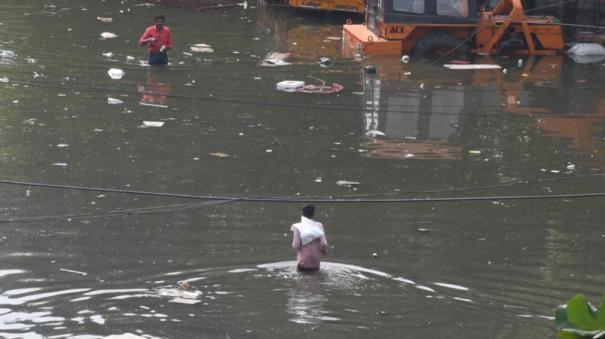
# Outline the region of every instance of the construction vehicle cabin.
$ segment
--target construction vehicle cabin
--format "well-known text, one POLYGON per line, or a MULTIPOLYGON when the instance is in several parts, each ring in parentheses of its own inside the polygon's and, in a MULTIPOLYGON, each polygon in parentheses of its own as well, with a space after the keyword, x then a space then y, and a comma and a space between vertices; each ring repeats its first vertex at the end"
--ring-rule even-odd
POLYGON ((415 57, 426 57, 445 54, 462 55, 471 52, 486 55, 500 53, 524 55, 551 55, 564 48, 561 28, 556 19, 550 16, 530 16, 526 15, 520 0, 500 0, 492 10, 486 10, 474 0, 368 0, 366 6, 365 23, 360 25, 347 24, 343 26, 344 50, 345 55, 352 51, 361 52, 367 55, 392 55, 411 54, 415 57))

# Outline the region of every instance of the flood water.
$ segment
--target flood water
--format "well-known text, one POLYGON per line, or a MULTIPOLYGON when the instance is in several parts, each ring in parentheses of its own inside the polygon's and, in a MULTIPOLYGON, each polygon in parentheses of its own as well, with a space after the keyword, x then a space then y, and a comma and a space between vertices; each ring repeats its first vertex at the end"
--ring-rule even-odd
POLYGON ((0 189, 0 336, 6 338, 96 338, 127 332, 150 338, 443 338, 554 338, 554 308, 579 292, 597 302, 603 293, 605 242, 603 198, 573 195, 604 192, 605 138, 604 66, 600 63, 577 63, 566 57, 476 59, 502 65, 503 70, 455 71, 417 61, 403 65, 397 57, 357 59, 341 55, 341 24, 347 17, 293 12, 260 4, 200 12, 129 1, 3 0, 0 6, 0 138, 2 171, 0 189), (298 275, 293 268, 290 225, 298 221, 303 201, 318 200, 316 218, 324 223, 331 251, 319 275, 298 275), (165 14, 175 40, 168 68, 145 67, 146 50, 136 42, 156 14, 165 14), (318 79, 345 86, 337 96, 276 92, 276 82, 295 79, 318 84, 318 79), (259 67, 259 61, 270 51, 291 53, 290 67, 259 67), (189 48, 198 43, 210 44, 214 53, 192 53, 189 48), (106 74, 111 67, 124 70, 124 78, 115 81, 106 74), (185 293, 176 288, 185 279, 194 287, 185 293), (319 57, 330 57, 332 64, 321 68, 319 57), (101 32, 115 33, 117 38, 100 39, 101 32), (362 71, 365 65, 376 65, 376 73, 362 71), (97 16, 114 18, 112 23, 97 21, 97 16), (349 202, 320 202, 339 197, 349 202), (108 98, 120 100, 121 104, 108 104, 108 98), (250 201, 251 196, 273 201, 250 201), (548 195, 570 196, 547 200, 548 195))

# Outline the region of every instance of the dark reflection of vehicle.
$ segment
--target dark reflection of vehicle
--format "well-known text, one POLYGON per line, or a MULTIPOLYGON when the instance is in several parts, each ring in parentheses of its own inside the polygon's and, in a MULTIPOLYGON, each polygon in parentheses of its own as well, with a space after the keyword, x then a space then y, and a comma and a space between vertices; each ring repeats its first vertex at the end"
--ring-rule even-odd
POLYGON ((162 74, 168 70, 162 69, 150 68, 147 75, 147 80, 145 85, 138 85, 137 88, 138 92, 142 94, 139 102, 141 105, 166 108, 169 100, 169 96, 171 92, 171 87, 169 83, 161 82, 162 74))
MULTIPOLYGON (((490 70, 452 71, 441 69, 423 74, 412 66, 399 63, 380 62, 375 73, 363 71, 364 99, 364 132, 366 136, 362 145, 368 150, 367 156, 379 158, 404 159, 440 159, 449 160, 460 159, 471 150, 465 144, 478 142, 479 135, 489 137, 485 129, 490 116, 500 116, 504 113, 526 116, 529 120, 498 121, 499 127, 510 129, 506 136, 521 135, 529 128, 537 128, 547 133, 540 135, 562 138, 573 142, 569 146, 578 151, 589 151, 602 150, 604 145, 598 134, 603 132, 602 124, 605 119, 605 100, 599 91, 583 84, 596 75, 586 73, 590 66, 567 63, 563 73, 563 56, 545 56, 519 60, 514 58, 496 60, 504 69, 490 70)), ((498 144, 480 143, 496 152, 501 152, 521 146, 515 138, 504 139, 503 135, 498 135, 498 144)), ((475 63, 496 63, 489 57, 476 59, 475 63)))
POLYGON ((377 72, 368 68, 364 72, 364 96, 366 107, 364 114, 364 131, 369 139, 363 144, 368 150, 367 155, 371 157, 402 159, 461 159, 461 147, 452 141, 455 137, 464 105, 465 96, 464 87, 455 84, 443 85, 430 89, 426 87, 422 88, 412 82, 404 83, 404 90, 394 90, 384 89, 381 93, 382 81, 376 76, 385 73, 377 72))
MULTIPOLYGON (((467 119, 479 106, 485 111, 496 109, 511 112, 524 112, 543 113, 551 110, 547 107, 538 107, 529 104, 525 98, 527 91, 524 86, 528 83, 539 84, 557 77, 561 62, 561 57, 544 57, 539 59, 529 58, 519 69, 516 58, 510 72, 498 70, 448 71, 444 69, 419 75, 416 79, 413 73, 424 73, 417 70, 412 71, 399 63, 381 63, 375 72, 363 71, 364 96, 366 107, 364 114, 364 132, 367 138, 364 144, 370 157, 401 159, 444 159, 451 160, 462 159, 463 148, 458 141, 464 128, 473 129, 474 119, 467 119)), ((477 63, 495 63, 490 59, 476 59, 477 63)))

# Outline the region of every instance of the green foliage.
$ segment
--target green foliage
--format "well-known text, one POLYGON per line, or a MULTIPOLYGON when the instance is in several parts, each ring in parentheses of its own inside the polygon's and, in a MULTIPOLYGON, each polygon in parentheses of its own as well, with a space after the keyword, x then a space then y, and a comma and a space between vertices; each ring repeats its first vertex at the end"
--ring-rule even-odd
POLYGON ((558 306, 555 312, 555 320, 559 333, 556 339, 605 339, 605 295, 601 302, 600 309, 595 308, 583 295, 579 294, 569 300, 566 305, 558 306))

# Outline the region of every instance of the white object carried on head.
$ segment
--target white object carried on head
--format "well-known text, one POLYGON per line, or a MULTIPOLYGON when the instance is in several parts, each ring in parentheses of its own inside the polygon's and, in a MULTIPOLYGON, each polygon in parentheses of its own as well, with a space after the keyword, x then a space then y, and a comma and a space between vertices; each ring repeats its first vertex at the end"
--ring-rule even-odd
POLYGON ((319 223, 311 219, 301 216, 301 223, 296 223, 291 226, 291 231, 298 230, 300 235, 301 241, 303 246, 308 244, 314 240, 324 235, 324 232, 322 228, 319 223))

